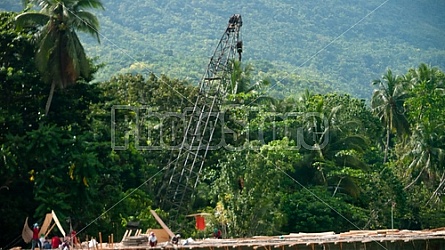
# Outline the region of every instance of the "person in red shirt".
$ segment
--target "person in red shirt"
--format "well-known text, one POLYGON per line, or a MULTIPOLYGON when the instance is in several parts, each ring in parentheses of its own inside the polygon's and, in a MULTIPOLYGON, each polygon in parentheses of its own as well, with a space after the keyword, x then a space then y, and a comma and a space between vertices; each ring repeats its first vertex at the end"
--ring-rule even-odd
POLYGON ((42 244, 39 238, 39 227, 37 223, 35 223, 33 229, 32 246, 32 248, 30 249, 34 250, 36 246, 37 245, 40 250, 42 249, 42 244))
POLYGON ((74 229, 72 232, 71 230, 71 237, 73 245, 76 246, 78 244, 77 237, 77 233, 74 229))
POLYGON ((51 243, 52 249, 58 249, 59 247, 62 243, 59 237, 58 236, 54 236, 53 238, 52 236, 51 243))
POLYGON ((222 238, 222 233, 219 229, 215 228, 214 231, 213 236, 215 237, 213 238, 220 239, 222 238))

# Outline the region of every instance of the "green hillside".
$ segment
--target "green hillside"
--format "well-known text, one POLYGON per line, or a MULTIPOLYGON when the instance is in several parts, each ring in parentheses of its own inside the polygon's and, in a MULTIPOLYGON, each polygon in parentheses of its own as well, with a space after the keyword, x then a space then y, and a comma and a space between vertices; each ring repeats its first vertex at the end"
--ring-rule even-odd
MULTIPOLYGON (((120 0, 104 1, 105 10, 97 13, 102 26, 101 31, 101 44, 97 44, 93 39, 83 38, 89 56, 96 57, 98 62, 107 64, 97 75, 98 80, 105 80, 118 72, 134 72, 164 74, 173 77, 198 81, 203 73, 210 56, 224 30, 229 17, 235 13, 241 13, 244 23, 242 30, 245 49, 244 60, 254 65, 258 78, 270 77, 274 83, 272 93, 278 97, 292 93, 297 94, 306 88, 319 92, 337 91, 350 93, 361 98, 369 98, 372 90, 370 82, 379 77, 388 67, 401 74, 408 68, 416 66, 422 62, 445 69, 445 19, 443 15, 445 8, 445 2, 431 0, 415 1, 403 0, 383 1, 379 0, 361 1, 296 1, 246 0, 234 2, 222 1, 202 1, 120 0)), ((20 10, 20 5, 12 0, 7 0, 0 8, 11 10, 20 10)))

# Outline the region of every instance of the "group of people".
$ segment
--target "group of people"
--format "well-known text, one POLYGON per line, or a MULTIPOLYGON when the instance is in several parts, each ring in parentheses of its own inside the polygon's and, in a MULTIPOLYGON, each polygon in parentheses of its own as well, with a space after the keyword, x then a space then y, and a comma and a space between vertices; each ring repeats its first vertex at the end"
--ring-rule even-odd
MULTIPOLYGON (((156 235, 155 236, 154 232, 150 232, 148 239, 148 240, 150 247, 154 247, 157 246, 157 242, 158 242, 156 235)), ((170 243, 174 245, 178 245, 180 243, 181 235, 179 234, 175 234, 171 239, 170 243)), ((213 233, 213 237, 217 239, 222 239, 222 233, 220 229, 215 228, 213 233)))
POLYGON ((70 245, 68 240, 64 240, 62 243, 62 240, 57 236, 53 236, 51 239, 51 243, 42 233, 39 238, 39 236, 40 228, 39 230, 39 226, 36 222, 33 226, 33 229, 32 246, 31 250, 33 250, 37 247, 40 249, 57 249, 68 250, 70 249, 70 245))
MULTIPOLYGON (((70 242, 65 239, 62 243, 62 240, 57 236, 52 237, 51 242, 43 235, 39 235, 39 227, 36 222, 33 227, 32 247, 31 250, 33 250, 37 247, 40 249, 53 249, 70 250, 70 242)), ((150 247, 155 247, 158 242, 156 235, 152 231, 149 235, 148 239, 150 247)), ((180 234, 175 234, 171 239, 171 243, 174 245, 178 245, 181 237, 180 234)), ((215 229, 213 234, 214 238, 222 239, 221 230, 215 229)))
MULTIPOLYGON (((157 238, 153 231, 149 235, 148 239, 150 247, 155 247, 157 244, 157 238)), ((172 237, 171 242, 172 244, 177 245, 179 244, 180 236, 181 238, 180 234, 177 234, 172 237)))
MULTIPOLYGON (((156 246, 158 241, 156 235, 155 236, 154 232, 150 232, 148 239, 148 240, 150 247, 154 247, 156 246)), ((176 245, 178 245, 180 241, 181 236, 179 235, 181 234, 175 234, 171 239, 171 244, 176 245)))

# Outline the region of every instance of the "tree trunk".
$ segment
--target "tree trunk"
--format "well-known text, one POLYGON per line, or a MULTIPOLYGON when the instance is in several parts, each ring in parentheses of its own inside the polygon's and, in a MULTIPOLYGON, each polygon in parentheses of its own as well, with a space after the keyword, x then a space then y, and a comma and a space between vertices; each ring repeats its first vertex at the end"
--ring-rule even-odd
POLYGON ((387 161, 389 148, 390 136, 390 126, 389 124, 387 128, 386 143, 385 147, 384 158, 383 163, 386 163, 387 161))
POLYGON ((53 97, 55 89, 56 84, 55 84, 54 80, 51 85, 51 87, 49 95, 45 108, 45 115, 48 116, 49 111, 53 97))

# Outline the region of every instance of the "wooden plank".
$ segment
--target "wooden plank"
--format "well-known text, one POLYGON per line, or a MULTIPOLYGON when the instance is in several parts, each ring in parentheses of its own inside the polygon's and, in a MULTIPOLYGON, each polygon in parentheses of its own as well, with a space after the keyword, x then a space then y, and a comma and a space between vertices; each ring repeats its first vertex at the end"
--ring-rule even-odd
POLYGON ((46 238, 52 230, 56 224, 55 223, 53 224, 52 225, 46 233, 45 236, 46 238))
POLYGON ((190 217, 201 216, 209 216, 212 214, 208 213, 200 212, 202 213, 198 213, 186 215, 186 217, 190 217))
POLYGON ((52 221, 52 215, 53 214, 49 213, 47 214, 46 215, 44 221, 40 228, 39 235, 42 234, 46 235, 50 230, 47 229, 49 228, 52 221))
POLYGON ((167 232, 163 229, 159 228, 160 229, 148 229, 146 234, 148 238, 150 232, 152 232, 156 235, 158 242, 158 244, 164 242, 168 242, 170 241, 170 237, 167 232))
POLYGON ((121 242, 125 240, 128 234, 128 230, 126 230, 122 238, 121 242))
POLYGON ((168 234, 169 236, 173 238, 174 236, 173 232, 172 232, 162 220, 157 214, 154 210, 150 210, 151 214, 153 215, 156 220, 160 225, 168 234))
POLYGON ((61 233, 64 235, 62 236, 67 236, 56 215, 52 209, 52 217, 61 233))

